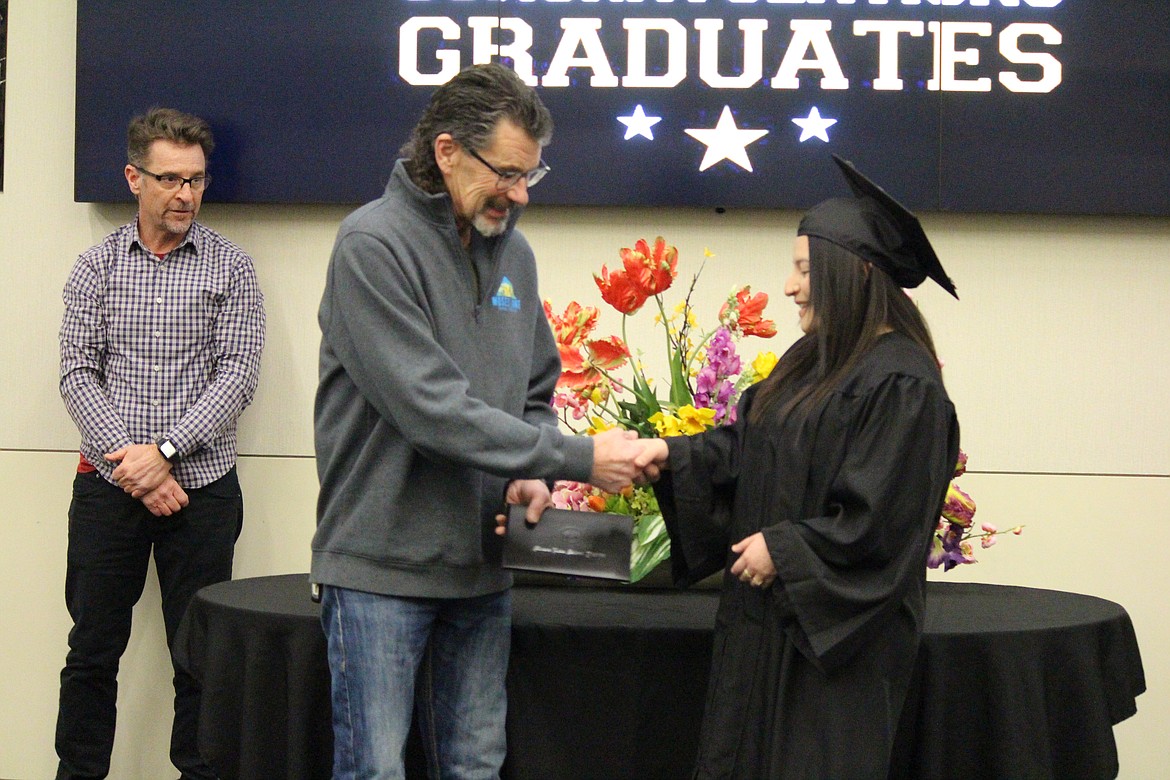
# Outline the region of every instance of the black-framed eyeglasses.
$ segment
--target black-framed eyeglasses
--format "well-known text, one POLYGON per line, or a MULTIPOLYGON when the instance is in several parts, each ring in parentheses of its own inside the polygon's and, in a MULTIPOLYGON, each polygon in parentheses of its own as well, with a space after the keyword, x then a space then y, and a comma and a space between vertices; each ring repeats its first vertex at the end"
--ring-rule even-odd
POLYGON ((504 192, 515 186, 522 179, 526 180, 527 187, 533 187, 552 169, 541 158, 538 167, 528 171, 507 173, 500 170, 487 161, 472 149, 467 148, 468 153, 485 166, 498 177, 496 184, 497 191, 504 192))
POLYGON ((133 166, 141 173, 147 175, 156 180, 162 189, 169 191, 181 189, 184 184, 189 185, 193 192, 199 192, 205 189, 211 182, 210 175, 202 174, 187 178, 172 174, 157 174, 137 165, 133 166))

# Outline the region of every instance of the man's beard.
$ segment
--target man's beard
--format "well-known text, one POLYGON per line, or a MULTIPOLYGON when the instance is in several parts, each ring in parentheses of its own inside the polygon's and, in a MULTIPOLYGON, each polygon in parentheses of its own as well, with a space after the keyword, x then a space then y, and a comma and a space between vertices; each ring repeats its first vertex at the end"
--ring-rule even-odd
POLYGON ((500 235, 506 231, 511 215, 511 205, 507 202, 502 203, 498 202, 487 202, 481 211, 476 213, 472 221, 473 226, 483 237, 492 237, 500 235), (489 208, 496 210, 502 210, 506 213, 503 218, 497 221, 489 219, 483 212, 489 208))
POLYGON ((184 219, 167 218, 163 220, 163 226, 168 233, 180 236, 186 234, 190 228, 193 217, 184 219))

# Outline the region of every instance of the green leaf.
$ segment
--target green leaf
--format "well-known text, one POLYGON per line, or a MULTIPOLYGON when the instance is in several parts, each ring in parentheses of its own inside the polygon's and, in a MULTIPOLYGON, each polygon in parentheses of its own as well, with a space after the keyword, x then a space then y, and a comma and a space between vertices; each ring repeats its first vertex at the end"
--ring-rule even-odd
POLYGON ((631 546, 631 582, 637 582, 670 556, 670 540, 661 514, 640 516, 636 521, 631 546))
POLYGON ((693 399, 686 375, 683 357, 680 349, 671 352, 670 363, 671 380, 670 401, 675 409, 692 403, 693 399))
POLYGON ((618 421, 626 429, 638 431, 641 435, 649 437, 656 437, 657 433, 653 425, 649 422, 649 418, 657 412, 657 405, 652 412, 639 401, 635 402, 619 401, 618 405, 625 414, 618 421))
POLYGON ((633 385, 632 389, 636 400, 636 407, 640 416, 640 422, 644 422, 651 416, 660 411, 660 404, 653 391, 638 371, 633 371, 633 385))
POLYGON ((611 494, 606 502, 605 511, 612 513, 628 515, 633 514, 629 501, 625 497, 620 494, 611 494))

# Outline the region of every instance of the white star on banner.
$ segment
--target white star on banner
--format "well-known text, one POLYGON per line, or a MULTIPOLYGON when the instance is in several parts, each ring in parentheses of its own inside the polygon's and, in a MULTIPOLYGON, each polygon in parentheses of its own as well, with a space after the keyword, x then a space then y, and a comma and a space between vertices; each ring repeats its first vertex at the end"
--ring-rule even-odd
POLYGON ((685 132, 708 147, 699 168, 700 173, 723 159, 727 159, 750 172, 753 170, 745 147, 767 134, 768 130, 750 130, 738 128, 736 124, 730 108, 725 105, 715 129, 685 129, 685 132))
POLYGON ((619 121, 626 125, 627 129, 623 140, 628 140, 636 136, 642 136, 653 141, 652 127, 661 121, 662 117, 646 115, 641 104, 638 104, 632 115, 616 117, 619 121))
POLYGON ((801 127, 802 131, 798 142, 802 143, 810 138, 815 137, 819 138, 825 142, 830 142, 827 129, 837 123, 837 119, 823 118, 820 114, 818 108, 814 106, 811 110, 807 118, 793 118, 791 121, 801 127))

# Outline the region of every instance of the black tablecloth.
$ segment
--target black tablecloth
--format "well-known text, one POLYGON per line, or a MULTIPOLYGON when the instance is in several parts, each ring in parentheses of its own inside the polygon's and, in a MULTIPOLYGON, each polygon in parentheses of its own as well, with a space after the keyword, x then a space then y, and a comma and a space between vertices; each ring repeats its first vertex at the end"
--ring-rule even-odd
POLYGON ((201 751, 223 780, 252 780, 284 778, 331 778, 332 738, 329 671, 319 605, 311 601, 307 574, 242 579, 206 587, 195 594, 175 640, 175 656, 204 686, 198 739, 201 751))
MULTIPOLYGON (((1112 726, 1136 712, 1135 698, 1146 688, 1132 623, 1122 606, 1097 598, 1048 590, 975 584, 929 583, 925 632, 915 679, 898 737, 895 766, 897 776, 916 778, 1109 778, 1119 772, 1112 726)), ((508 675, 508 756, 504 774, 513 780, 666 779, 689 777, 707 677, 717 592, 519 585, 514 590, 513 652, 508 675)), ((318 607, 309 600, 307 576, 302 574, 240 580, 206 587, 194 599, 177 641, 177 654, 204 686, 200 747, 224 779, 330 777, 329 679, 318 607)), ((410 756, 409 768, 417 773, 417 756, 410 756)))
POLYGON ((927 615, 916 680, 903 717, 895 766, 902 776, 918 778, 1113 778, 1120 771, 1112 726, 1137 712, 1135 698, 1146 689, 1137 641, 1130 618, 1120 605, 1094 597, 1041 589, 976 584, 930 583, 927 592, 927 615))

